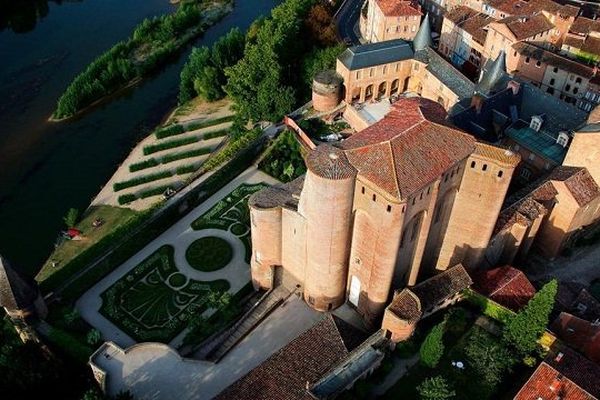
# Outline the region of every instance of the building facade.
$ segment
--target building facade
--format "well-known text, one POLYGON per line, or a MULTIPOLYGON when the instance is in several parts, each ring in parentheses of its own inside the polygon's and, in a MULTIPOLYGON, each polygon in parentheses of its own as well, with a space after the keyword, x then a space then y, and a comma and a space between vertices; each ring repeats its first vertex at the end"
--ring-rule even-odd
POLYGON ((360 16, 359 24, 361 35, 366 41, 371 43, 396 39, 413 40, 419 28, 422 14, 419 5, 416 1, 408 0, 367 0, 362 8, 360 16))

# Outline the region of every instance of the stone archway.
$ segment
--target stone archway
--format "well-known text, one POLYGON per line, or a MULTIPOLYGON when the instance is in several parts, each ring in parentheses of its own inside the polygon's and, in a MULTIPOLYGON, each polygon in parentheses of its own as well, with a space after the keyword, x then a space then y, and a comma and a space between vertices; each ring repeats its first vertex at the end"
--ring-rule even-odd
POLYGON ((371 84, 367 86, 365 90, 365 101, 367 101, 372 100, 373 96, 373 84, 371 84))
POLYGON ((409 85, 410 77, 406 77, 404 80, 402 92, 404 92, 408 91, 409 85))
POLYGON ((386 95, 387 83, 388 82, 384 81, 379 84, 377 92, 377 97, 376 97, 378 100, 383 98, 386 95))
POLYGON ((399 89, 399 79, 394 79, 391 84, 390 95, 394 95, 398 93, 399 89))
POLYGON ((351 103, 354 103, 360 101, 361 93, 361 87, 354 87, 352 90, 351 103))

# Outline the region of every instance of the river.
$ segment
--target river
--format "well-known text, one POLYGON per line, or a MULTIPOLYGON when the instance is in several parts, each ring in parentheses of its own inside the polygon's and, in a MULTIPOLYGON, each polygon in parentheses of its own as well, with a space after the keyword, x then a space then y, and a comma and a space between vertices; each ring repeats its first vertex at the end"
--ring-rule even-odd
MULTIPOLYGON (((11 6, 14 18, 3 10, 0 20, 0 95, 0 254, 33 277, 50 253, 60 230, 64 228, 62 218, 71 206, 83 211, 138 141, 147 135, 176 104, 179 73, 192 47, 187 48, 180 57, 141 84, 121 95, 117 99, 75 119, 59 123, 48 123, 47 119, 54 109, 57 99, 74 76, 96 57, 118 41, 126 38, 143 18, 171 12, 175 7, 166 0, 88 0, 56 3, 43 0, 26 0, 11 6)), ((233 11, 196 41, 195 45, 209 44, 235 26, 245 31, 254 19, 269 12, 280 0, 237 0, 233 11)))

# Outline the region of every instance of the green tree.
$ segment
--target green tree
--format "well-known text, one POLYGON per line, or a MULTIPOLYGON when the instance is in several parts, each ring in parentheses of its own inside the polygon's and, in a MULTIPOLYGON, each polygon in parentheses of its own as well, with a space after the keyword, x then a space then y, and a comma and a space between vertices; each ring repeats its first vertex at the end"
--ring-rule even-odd
POLYGON ((86 339, 87 343, 92 346, 96 345, 102 340, 102 336, 100 331, 96 329, 91 329, 87 334, 86 339))
POLYGON ((515 349, 520 356, 526 356, 532 353, 538 346, 537 342, 545 330, 548 324, 550 314, 553 308, 558 285, 556 280, 552 280, 545 285, 529 302, 526 307, 508 320, 503 331, 503 339, 507 344, 515 349))
POLYGON ((455 397, 456 393, 450 386, 444 377, 440 376, 435 377, 426 379, 416 388, 422 400, 446 400, 455 397))
POLYGON ((70 228, 75 226, 75 225, 78 221, 79 216, 79 212, 78 210, 74 208, 70 208, 67 213, 63 219, 65 224, 70 228))
POLYGON ((465 354, 467 358, 469 368, 477 375, 480 376, 487 385, 492 388, 500 382, 506 373, 516 362, 515 358, 511 351, 501 342, 482 329, 476 328, 469 337, 469 342, 465 349, 465 354))
POLYGON ((345 46, 341 44, 338 44, 333 46, 324 48, 314 48, 303 58, 302 63, 301 77, 302 81, 302 100, 306 100, 310 99, 312 82, 315 74, 323 70, 331 69, 335 69, 337 57, 345 50, 345 46))
POLYGON ((443 336, 446 323, 442 322, 432 328, 420 347, 420 362, 430 368, 436 367, 443 354, 444 350, 443 336))

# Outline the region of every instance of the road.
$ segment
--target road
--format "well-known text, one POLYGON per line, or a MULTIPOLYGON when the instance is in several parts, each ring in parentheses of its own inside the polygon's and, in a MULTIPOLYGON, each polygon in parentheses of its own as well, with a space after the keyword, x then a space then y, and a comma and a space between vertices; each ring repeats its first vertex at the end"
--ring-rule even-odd
POLYGON ((349 44, 350 42, 355 45, 361 44, 354 28, 357 24, 359 19, 360 13, 364 0, 346 0, 336 15, 336 21, 338 29, 338 33, 341 39, 349 44))

